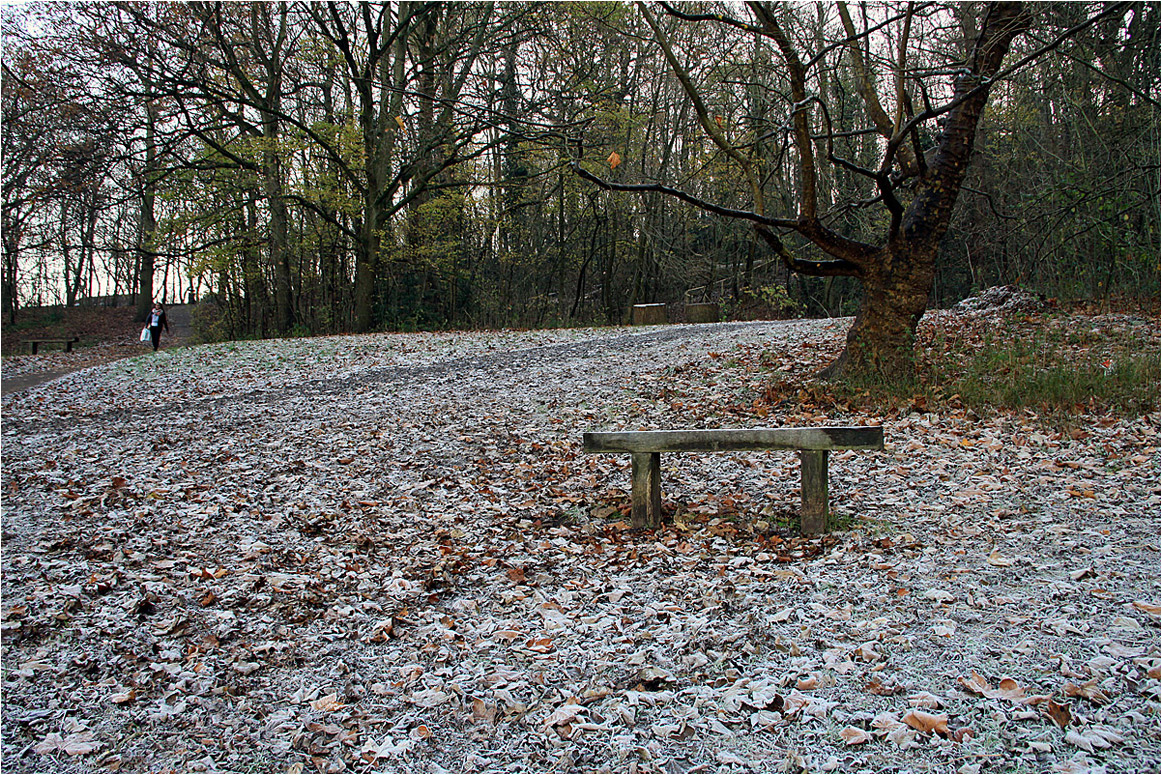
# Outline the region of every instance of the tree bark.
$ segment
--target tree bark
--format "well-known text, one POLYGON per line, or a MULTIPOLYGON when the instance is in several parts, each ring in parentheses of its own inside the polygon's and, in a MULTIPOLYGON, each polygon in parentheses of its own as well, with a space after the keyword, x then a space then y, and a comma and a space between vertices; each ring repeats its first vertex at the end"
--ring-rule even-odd
POLYGON ((139 223, 139 251, 136 316, 137 322, 145 322, 152 308, 153 300, 153 284, 156 259, 157 225, 155 210, 156 188, 154 177, 158 163, 158 153, 156 140, 157 108, 152 100, 146 100, 145 166, 142 172, 139 223))

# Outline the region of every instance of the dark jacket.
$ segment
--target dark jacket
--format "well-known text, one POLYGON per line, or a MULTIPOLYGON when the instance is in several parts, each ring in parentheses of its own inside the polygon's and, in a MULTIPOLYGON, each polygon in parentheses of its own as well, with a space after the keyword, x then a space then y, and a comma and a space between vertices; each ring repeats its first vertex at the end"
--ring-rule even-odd
POLYGON ((169 329, 165 311, 162 310, 155 312, 152 308, 147 317, 147 324, 152 328, 156 327, 157 329, 164 328, 168 334, 169 329), (156 325, 153 323, 155 313, 158 317, 158 321, 156 325))

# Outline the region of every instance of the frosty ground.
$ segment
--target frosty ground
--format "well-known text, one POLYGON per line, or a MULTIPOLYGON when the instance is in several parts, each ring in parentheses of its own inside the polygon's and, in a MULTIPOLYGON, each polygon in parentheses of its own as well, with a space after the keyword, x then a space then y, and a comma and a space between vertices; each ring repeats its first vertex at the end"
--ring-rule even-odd
MULTIPOLYGON (((1159 769, 1159 417, 1078 416, 1065 428, 1028 415, 908 412, 887 417, 827 412, 793 401, 762 401, 765 384, 804 377, 835 356, 850 321, 793 321, 618 329, 359 336, 225 344, 168 350, 87 369, 3 400, 3 771, 887 771, 1155 771, 1159 769), (583 430, 882 423, 888 450, 832 455, 831 500, 839 529, 824 538, 799 539, 793 525, 799 478, 793 453, 663 456, 663 496, 673 523, 655 532, 628 528, 629 457, 582 454, 583 430)), ((1150 321, 1093 320, 1092 326, 1134 326, 1157 339, 1150 321)))

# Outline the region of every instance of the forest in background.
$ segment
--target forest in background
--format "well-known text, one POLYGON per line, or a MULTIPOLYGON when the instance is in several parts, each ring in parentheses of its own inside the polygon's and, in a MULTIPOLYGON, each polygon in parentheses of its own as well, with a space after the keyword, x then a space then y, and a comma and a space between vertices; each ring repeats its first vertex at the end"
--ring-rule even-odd
MULTIPOLYGON (((986 3, 837 3, 768 8, 807 60, 808 99, 798 101, 772 39, 742 25, 705 22, 734 6, 690 3, 641 7, 620 3, 27 3, 3 8, 3 313, 7 325, 25 308, 102 296, 213 302, 205 333, 219 338, 447 327, 532 327, 621 321, 630 304, 713 300, 770 315, 855 314, 862 289, 852 278, 797 275, 743 220, 700 209, 657 189, 637 194, 609 191, 578 175, 577 168, 618 184, 659 183, 725 209, 748 209, 754 180, 772 210, 795 213, 804 185, 796 122, 803 114, 820 163, 814 178, 822 223, 869 243, 886 229, 885 184, 863 172, 876 166, 892 127, 913 123, 895 173, 919 164, 935 145, 941 117, 910 121, 948 98, 984 19, 986 3), (662 40, 681 55, 686 83, 667 62, 662 40)), ((979 124, 973 159, 940 251, 929 303, 941 307, 990 285, 1013 283, 1069 299, 1156 298, 1159 292, 1159 5, 1152 3, 1034 4, 1026 35, 1015 38, 979 124)), ((815 261, 819 250, 790 231, 783 238, 796 260, 815 261)))

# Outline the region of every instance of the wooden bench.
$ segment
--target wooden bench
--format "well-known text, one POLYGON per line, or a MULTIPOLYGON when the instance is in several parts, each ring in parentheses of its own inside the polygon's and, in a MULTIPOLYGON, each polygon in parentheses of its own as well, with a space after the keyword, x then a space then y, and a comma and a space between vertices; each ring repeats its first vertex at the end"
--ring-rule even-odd
POLYGON ((617 432, 587 432, 583 434, 585 452, 598 453, 629 452, 632 457, 632 523, 634 527, 657 527, 661 521, 660 452, 728 452, 758 450, 798 450, 801 462, 802 487, 801 533, 808 534, 826 532, 828 516, 828 453, 832 450, 883 450, 883 427, 842 427, 678 430, 617 432))
POLYGON ((30 346, 31 354, 36 355, 40 344, 63 344, 66 352, 71 352, 73 344, 80 342, 79 337, 75 336, 71 339, 59 338, 51 338, 27 339, 22 341, 30 346))

